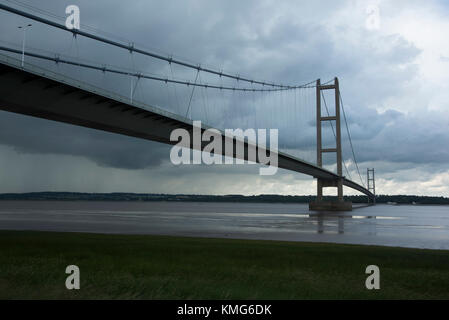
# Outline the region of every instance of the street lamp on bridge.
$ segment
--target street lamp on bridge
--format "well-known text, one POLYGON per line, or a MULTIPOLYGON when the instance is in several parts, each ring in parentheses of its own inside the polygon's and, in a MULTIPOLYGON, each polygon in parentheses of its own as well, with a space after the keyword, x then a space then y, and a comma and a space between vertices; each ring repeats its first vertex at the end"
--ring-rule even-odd
POLYGON ((21 63, 22 69, 24 66, 25 48, 26 35, 26 31, 30 26, 31 28, 32 24, 28 24, 23 26, 18 26, 18 29, 22 29, 23 33, 22 51, 22 58, 21 63))

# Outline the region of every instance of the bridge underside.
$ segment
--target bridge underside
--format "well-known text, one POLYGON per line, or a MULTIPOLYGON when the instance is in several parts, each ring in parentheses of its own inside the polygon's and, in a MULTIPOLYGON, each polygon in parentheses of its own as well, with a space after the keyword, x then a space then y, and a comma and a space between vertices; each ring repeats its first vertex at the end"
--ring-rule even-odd
MULTIPOLYGON (((177 128, 183 128, 190 132, 192 131, 192 124, 191 120, 181 117, 147 105, 131 104, 128 99, 102 90, 31 65, 25 65, 26 70, 20 69, 20 61, 0 54, 0 109, 7 111, 111 132, 168 144, 173 144, 177 143, 170 140, 170 133, 177 128)), ((343 184, 367 195, 373 197, 371 193, 363 187, 352 181, 339 177, 334 173, 283 153, 279 153, 278 162, 278 167, 289 170, 309 175, 331 184, 341 178, 343 184)), ((251 143, 245 142, 245 159, 248 153, 248 148, 256 148, 251 143)))

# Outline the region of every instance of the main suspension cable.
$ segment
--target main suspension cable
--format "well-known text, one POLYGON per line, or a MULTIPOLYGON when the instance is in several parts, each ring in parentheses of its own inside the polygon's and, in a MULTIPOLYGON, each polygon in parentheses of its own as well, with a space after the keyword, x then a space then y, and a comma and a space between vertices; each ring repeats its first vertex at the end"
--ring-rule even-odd
MULTIPOLYGON (((280 89, 264 89, 244 88, 240 88, 224 86, 220 86, 204 83, 191 82, 183 80, 178 80, 170 79, 167 77, 164 78, 141 73, 120 70, 111 68, 104 65, 98 66, 91 64, 78 62, 70 60, 60 58, 59 56, 53 57, 35 53, 29 52, 25 52, 24 51, 24 55, 45 60, 52 61, 59 63, 71 65, 98 70, 103 72, 107 72, 125 75, 129 76, 133 76, 137 78, 144 78, 152 80, 186 85, 189 86, 195 86, 207 88, 226 90, 239 91, 251 92, 262 91, 274 91, 291 90, 286 88, 280 89)), ((0 51, 5 51, 13 53, 22 54, 23 52, 20 50, 2 46, 0 46, 0 51)), ((305 86, 300 88, 313 88, 312 81, 305 86)))

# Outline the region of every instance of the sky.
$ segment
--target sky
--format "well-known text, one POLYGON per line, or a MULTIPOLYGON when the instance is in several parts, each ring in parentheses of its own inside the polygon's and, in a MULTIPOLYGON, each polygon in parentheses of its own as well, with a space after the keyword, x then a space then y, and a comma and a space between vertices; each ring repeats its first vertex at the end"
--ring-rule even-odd
MULTIPOLYGON (((446 33, 449 28, 449 5, 443 1, 285 1, 161 1, 135 0, 131 2, 106 0, 87 1, 6 1, 2 3, 60 22, 65 21, 65 7, 75 3, 80 9, 81 29, 133 43, 144 48, 228 72, 279 83, 300 84, 320 78, 324 81, 338 77, 357 160, 363 179, 367 168, 376 168, 376 194, 408 194, 449 196, 449 44, 446 33)), ((316 182, 308 176, 280 169, 275 176, 259 176, 258 165, 173 165, 169 160, 170 147, 162 144, 21 115, 0 111, 0 192, 58 191, 217 194, 316 194, 316 182)), ((312 162, 314 158, 313 89, 288 96, 274 96, 208 93, 197 90, 191 115, 210 123, 229 127, 257 125, 280 127, 280 144, 296 155, 312 162)), ((175 73, 176 77, 193 80, 196 73, 174 66, 171 71, 166 64, 80 39, 73 39, 70 34, 32 22, 33 26, 27 30, 27 48, 46 51, 161 75, 175 73)), ((183 87, 164 91, 163 85, 137 83, 135 97, 171 111, 184 113, 190 90, 183 87)), ((89 73, 77 74, 73 69, 51 66, 56 71, 61 71, 126 95, 130 90, 129 80, 89 73)), ((5 12, 0 12, 1 43, 20 48, 23 34, 17 27, 29 21, 5 12)), ((359 181, 345 135, 344 154, 351 176, 359 181)), ((203 74, 202 82, 218 81, 203 74)), ((336 168, 331 158, 325 162, 330 169, 336 168)), ((334 194, 335 189, 328 189, 326 194, 334 194)), ((346 188, 346 194, 358 194, 346 188)))

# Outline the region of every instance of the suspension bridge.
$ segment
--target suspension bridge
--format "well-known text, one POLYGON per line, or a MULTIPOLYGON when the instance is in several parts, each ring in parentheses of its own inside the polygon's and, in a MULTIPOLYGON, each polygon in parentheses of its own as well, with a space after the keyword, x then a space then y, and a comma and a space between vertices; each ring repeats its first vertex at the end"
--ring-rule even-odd
MULTIPOLYGON (((278 156, 278 167, 311 176, 317 179, 317 199, 309 205, 311 210, 352 210, 352 204, 343 199, 343 185, 367 195, 370 202, 375 203, 374 172, 368 177, 367 187, 360 174, 337 77, 322 84, 320 79, 297 85, 291 85, 259 80, 190 62, 143 48, 126 41, 113 39, 87 27, 69 30, 61 23, 43 16, 45 12, 32 13, 16 8, 0 4, 3 14, 15 15, 62 33, 68 33, 70 41, 69 54, 25 46, 25 29, 22 47, 2 40, 0 50, 0 109, 7 111, 169 144, 177 144, 169 138, 172 131, 180 127, 192 133, 194 120, 202 120, 201 131, 216 127, 224 143, 229 142, 234 146, 232 154, 225 154, 222 147, 220 155, 249 160, 249 149, 263 149, 278 156), (272 150, 249 139, 240 140, 225 133, 223 128, 279 128, 280 142, 279 150, 272 150), (101 63, 79 57, 80 38, 88 39, 90 47, 97 44, 105 47, 101 63), (120 52, 129 56, 130 64, 128 68, 105 62, 109 55, 114 56, 120 52), (322 189, 327 187, 337 188, 337 201, 324 201, 322 189), (350 153, 348 157, 343 154, 341 120, 344 120, 350 153), (336 165, 325 168, 327 154, 336 154, 336 165), (355 167, 359 182, 352 179, 349 168, 355 167), (240 156, 236 151, 238 143, 243 144, 244 153, 240 156), (137 59, 143 59, 140 66, 136 67, 137 59), (70 54, 76 48, 76 57, 70 54)), ((190 144, 186 147, 202 151, 207 144, 203 142, 199 145, 190 144)), ((255 163, 262 163, 257 155, 255 163)))

